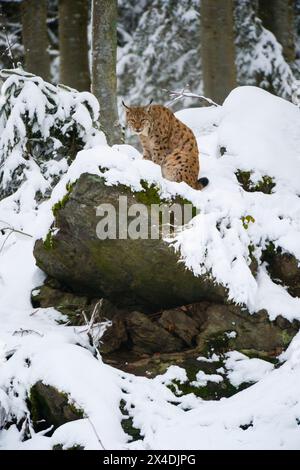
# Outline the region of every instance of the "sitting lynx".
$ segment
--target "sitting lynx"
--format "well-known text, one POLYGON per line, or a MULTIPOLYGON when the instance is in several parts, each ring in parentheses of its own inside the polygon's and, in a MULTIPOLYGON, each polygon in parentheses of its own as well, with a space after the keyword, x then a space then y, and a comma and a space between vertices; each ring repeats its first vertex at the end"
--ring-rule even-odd
POLYGON ((144 107, 129 107, 122 101, 123 105, 126 109, 126 118, 127 124, 134 133, 139 135, 143 150, 143 157, 152 161, 158 164, 162 167, 162 173, 163 177, 171 181, 179 182, 183 181, 195 189, 201 189, 208 184, 208 178, 202 178, 198 179, 199 171, 199 167, 198 146, 194 134, 187 126, 177 119, 169 109, 160 105, 151 105, 152 100, 149 105, 144 107))

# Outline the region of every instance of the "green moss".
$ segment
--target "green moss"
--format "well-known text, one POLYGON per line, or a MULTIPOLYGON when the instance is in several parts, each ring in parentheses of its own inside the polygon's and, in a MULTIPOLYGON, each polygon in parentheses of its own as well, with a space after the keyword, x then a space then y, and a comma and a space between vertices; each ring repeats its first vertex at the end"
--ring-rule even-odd
POLYGON ((291 335, 287 330, 283 330, 281 334, 283 344, 285 345, 283 346, 288 346, 290 343, 294 335, 291 335))
POLYGON ((244 189, 245 191, 254 192, 258 191, 262 192, 266 194, 271 194, 273 189, 276 185, 274 181, 270 176, 264 175, 260 181, 258 183, 254 184, 251 179, 252 172, 250 171, 243 171, 239 170, 236 172, 236 176, 239 182, 244 189))
POLYGON ((211 353, 222 354, 230 350, 230 341, 231 339, 226 335, 226 331, 224 331, 224 332, 209 336, 210 337, 206 339, 206 345, 202 353, 205 357, 211 355, 211 353))
POLYGON ((267 242, 262 254, 262 260, 263 262, 267 262, 268 264, 272 264, 273 261, 276 256, 281 254, 282 253, 282 249, 279 247, 276 248, 274 243, 272 241, 268 241, 270 242, 267 242))
POLYGON ((60 392, 63 397, 68 401, 68 407, 71 412, 79 418, 77 419, 81 419, 85 417, 83 410, 79 408, 71 401, 70 402, 70 398, 67 394, 60 392))
POLYGON ((49 385, 45 385, 41 382, 38 382, 31 387, 27 400, 32 422, 35 430, 39 431, 53 425, 53 429, 55 429, 59 426, 67 422, 83 418, 84 414, 83 410, 77 408, 70 400, 69 396, 65 393, 59 391, 55 388, 49 385))
POLYGON ((53 249, 54 245, 54 240, 53 231, 50 229, 47 235, 45 240, 44 240, 43 244, 46 250, 50 250, 53 249))
POLYGON ((129 435, 131 437, 130 442, 134 441, 143 439, 143 438, 140 433, 140 429, 137 428, 133 426, 133 418, 129 416, 129 414, 127 410, 126 409, 126 404, 125 400, 122 399, 120 402, 119 408, 121 412, 124 417, 121 422, 121 425, 125 433, 129 435))
POLYGON ((280 253, 279 252, 277 248, 276 248, 274 243, 271 241, 267 243, 265 249, 264 248, 264 253, 266 253, 271 256, 273 256, 280 253))
POLYGON ((245 215, 247 216, 242 216, 241 218, 243 226, 247 231, 248 228, 250 223, 255 223, 255 221, 254 217, 250 215, 245 215))
POLYGON ((175 379, 168 387, 174 394, 176 396, 180 397, 180 396, 192 393, 196 396, 205 400, 217 400, 223 397, 229 397, 241 390, 248 387, 251 384, 243 384, 238 388, 233 386, 226 377, 226 376, 216 371, 221 367, 224 367, 224 356, 220 354, 220 360, 212 363, 202 362, 194 359, 190 359, 182 365, 185 368, 188 379, 185 383, 181 383, 175 379), (223 376, 223 381, 217 383, 208 381, 205 386, 198 386, 192 382, 197 382, 196 377, 197 373, 201 370, 207 374, 217 374, 223 376))
POLYGON ((54 216, 56 216, 59 210, 65 207, 66 204, 70 198, 70 195, 71 193, 75 183, 71 183, 69 181, 66 185, 66 188, 67 192, 60 201, 53 205, 52 210, 54 216))
POLYGON ((255 246, 252 244, 251 243, 248 247, 249 257, 252 259, 254 256, 255 246))
POLYGON ((266 194, 271 194, 273 189, 276 185, 271 177, 264 175, 266 176, 263 176, 262 180, 255 185, 255 191, 260 191, 266 194))
POLYGON ((143 204, 148 205, 166 203, 167 201, 163 199, 161 199, 159 192, 159 188, 153 184, 149 185, 148 181, 142 180, 141 183, 142 188, 143 186, 143 190, 134 193, 136 198, 138 202, 143 204))
POLYGON ((250 191, 251 183, 251 172, 249 171, 243 171, 239 170, 236 172, 236 176, 238 181, 245 191, 250 191))
POLYGON ((159 191, 159 187, 158 187, 153 184, 149 185, 148 181, 142 180, 141 183, 143 190, 134 193, 135 196, 138 202, 145 205, 150 206, 153 204, 158 205, 167 204, 165 205, 179 204, 183 206, 186 205, 191 205, 192 207, 192 217, 194 217, 199 213, 199 209, 198 209, 188 200, 179 196, 176 196, 169 200, 161 198, 159 191))
POLYGON ((54 216, 56 216, 59 210, 63 208, 65 206, 69 199, 69 194, 67 193, 62 199, 55 204, 53 205, 52 210, 54 216))

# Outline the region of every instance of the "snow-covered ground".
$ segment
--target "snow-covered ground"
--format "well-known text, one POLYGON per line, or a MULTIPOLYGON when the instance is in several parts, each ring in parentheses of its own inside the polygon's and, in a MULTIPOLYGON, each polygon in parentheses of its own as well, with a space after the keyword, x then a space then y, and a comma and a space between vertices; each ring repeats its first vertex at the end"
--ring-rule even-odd
MULTIPOLYGON (((27 235, 14 232, 7 238, 7 230, 0 235, 0 418, 8 413, 19 419, 27 415, 26 398, 31 386, 39 380, 51 385, 68 394, 75 406, 84 410, 84 417, 59 427, 50 437, 35 433, 29 423, 31 438, 23 441, 25 424, 20 431, 15 424, 0 432, 0 449, 49 449, 58 443, 68 447, 81 444, 87 449, 106 447, 110 449, 245 449, 254 448, 289 449, 300 448, 300 333, 282 356, 282 364, 278 369, 260 359, 249 359, 237 352, 231 352, 226 359, 227 376, 234 386, 247 381, 257 383, 231 397, 215 401, 205 401, 191 394, 177 398, 166 385, 173 379, 185 381, 185 370, 172 366, 165 375, 152 379, 130 375, 104 364, 100 357, 95 358, 84 329, 57 323, 64 318, 53 309, 33 309, 30 302, 30 291, 44 280, 44 274, 36 267, 32 252, 35 239, 45 236, 53 220, 51 208, 65 193, 67 182, 76 180, 82 172, 100 173, 99 166, 106 168, 104 175, 108 184, 122 183, 141 190, 140 180, 145 179, 158 185, 164 198, 178 193, 193 202, 201 211, 173 241, 187 266, 197 274, 209 272, 228 289, 231 299, 248 307, 252 313, 264 307, 272 320, 281 314, 288 319, 300 319, 300 299, 291 297, 285 289, 271 281, 265 266, 261 265, 255 279, 249 268, 249 246, 253 246, 255 256, 260 260, 261 248, 271 241, 300 260, 300 110, 293 105, 253 87, 235 89, 220 108, 203 108, 180 111, 177 116, 195 130, 200 150, 201 175, 209 177, 210 185, 202 192, 193 190, 184 183, 173 183, 162 179, 160 167, 151 162, 142 160, 137 151, 129 146, 107 147, 104 142, 81 152, 54 188, 50 199, 37 206, 32 187, 25 182, 18 191, 0 202, 1 227, 11 226, 27 235), (276 184, 271 194, 243 191, 235 176, 237 169, 252 171, 254 184, 267 174, 276 184), (119 404, 124 398, 134 426, 140 429, 143 439, 130 443, 120 424, 122 417, 119 404), (226 154, 218 159, 219 147, 226 147, 226 154), (244 221, 246 216, 252 216, 246 228, 244 221)), ((221 376, 198 373, 199 387, 208 380, 219 381, 221 376)))

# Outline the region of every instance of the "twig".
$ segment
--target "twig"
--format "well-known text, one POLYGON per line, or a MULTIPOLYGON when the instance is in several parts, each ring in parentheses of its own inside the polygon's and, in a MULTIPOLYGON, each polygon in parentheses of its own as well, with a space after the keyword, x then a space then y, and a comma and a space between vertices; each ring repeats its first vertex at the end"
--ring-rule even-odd
MULTIPOLYGON (((18 230, 10 226, 6 226, 4 227, 0 227, 0 233, 5 234, 5 231, 8 230, 9 232, 8 234, 4 240, 0 248, 0 255, 3 250, 6 243, 11 234, 15 232, 31 238, 33 238, 33 236, 32 235, 27 233, 20 230, 18 230)), ((7 224, 8 223, 0 220, 0 222, 7 224)))
POLYGON ((0 255, 1 253, 2 252, 7 241, 10 236, 13 232, 11 231, 6 237, 3 242, 0 249, 0 255))
POLYGON ((93 423, 87 414, 85 414, 85 415, 89 422, 97 438, 98 442, 100 445, 102 449, 102 450, 106 450, 97 431, 93 423))
POLYGON ((19 330, 15 330, 12 335, 14 336, 19 335, 21 336, 30 334, 34 334, 39 336, 41 337, 45 336, 43 334, 34 330, 29 329, 25 329, 21 328, 19 330))
POLYGON ((96 315, 98 312, 98 306, 100 311, 101 310, 103 303, 103 299, 101 298, 95 305, 95 306, 92 313, 90 321, 88 327, 88 333, 90 332, 93 327, 93 325, 95 321, 96 315))
MULTIPOLYGON (((102 449, 102 450, 106 450, 100 437, 97 431, 95 426, 90 418, 86 412, 84 412, 83 416, 88 420, 91 426, 102 449)), ((78 410, 81 410, 82 408, 83 407, 79 405, 76 400, 72 398, 71 401, 77 406, 78 410)))
POLYGON ((6 227, 2 227, 1 226, 0 231, 10 230, 12 232, 18 233, 28 237, 33 238, 33 236, 32 235, 27 233, 20 230, 15 229, 12 227, 8 226, 6 227))
MULTIPOLYGON (((101 328, 98 332, 94 333, 94 329, 98 326, 97 324, 94 325, 97 315, 102 306, 103 302, 103 299, 101 299, 95 304, 91 317, 89 321, 84 310, 81 312, 83 316, 86 325, 86 329, 82 330, 80 333, 86 332, 87 336, 88 336, 89 342, 98 358, 100 355, 98 349, 99 341, 101 332, 101 328)), ((101 327, 101 322, 99 325, 100 325, 101 327)))
POLYGON ((12 50, 12 47, 9 40, 6 28, 7 27, 3 26, 3 30, 6 38, 7 46, 7 50, 9 51, 8 58, 9 56, 11 61, 14 69, 16 68, 14 57, 12 50))
POLYGON ((221 106, 215 102, 211 99, 204 96, 200 95, 190 92, 189 87, 189 85, 187 85, 180 91, 172 91, 167 89, 163 89, 163 91, 167 92, 170 96, 172 99, 165 105, 168 106, 185 97, 191 98, 195 98, 200 99, 205 101, 211 105, 218 107, 221 106))
POLYGON ((40 311, 39 307, 38 309, 37 309, 32 312, 31 312, 29 316, 33 316, 34 315, 40 311))
POLYGON ((0 56, 2 57, 3 55, 7 54, 8 51, 10 51, 10 47, 12 47, 19 43, 20 42, 16 41, 15 42, 11 44, 12 45, 6 47, 6 49, 4 49, 4 50, 1 54, 0 56))

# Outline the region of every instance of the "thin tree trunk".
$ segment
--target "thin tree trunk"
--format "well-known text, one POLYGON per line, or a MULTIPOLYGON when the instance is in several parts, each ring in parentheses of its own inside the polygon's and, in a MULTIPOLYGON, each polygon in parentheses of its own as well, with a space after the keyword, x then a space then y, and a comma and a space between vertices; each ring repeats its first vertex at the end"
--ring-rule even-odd
POLYGON ((272 32, 283 47, 283 54, 287 62, 292 63, 295 59, 296 54, 295 45, 295 0, 259 0, 258 16, 262 21, 264 27, 272 32))
POLYGON ((50 59, 48 50, 49 40, 48 42, 47 21, 47 0, 23 0, 21 5, 22 23, 22 34, 24 47, 25 63, 25 67, 26 71, 40 76, 46 80, 50 80, 50 59))
POLYGON ((235 51, 234 42, 233 0, 201 0, 201 51, 204 87, 204 92, 206 96, 221 104, 229 93, 236 85, 235 51))
POLYGON ((85 91, 90 89, 90 76, 88 58, 88 40, 87 35, 89 0, 59 0, 59 37, 60 59, 60 82, 81 91, 85 91))
POLYGON ((117 33, 116 29, 117 19, 117 0, 93 0, 92 17, 92 91, 99 101, 100 105, 100 122, 103 127, 110 145, 122 142, 122 133, 118 118, 117 101, 116 53, 117 47, 117 33))

